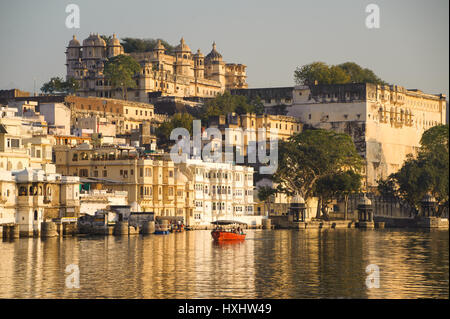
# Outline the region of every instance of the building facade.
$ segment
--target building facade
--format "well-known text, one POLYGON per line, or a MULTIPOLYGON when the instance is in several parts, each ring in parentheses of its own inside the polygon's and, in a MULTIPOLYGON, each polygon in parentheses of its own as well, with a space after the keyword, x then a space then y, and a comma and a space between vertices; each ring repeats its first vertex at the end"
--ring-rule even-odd
POLYGON ((253 178, 253 168, 229 163, 214 163, 193 159, 189 159, 184 163, 178 164, 180 172, 184 175, 184 179, 193 189, 193 195, 192 199, 195 205, 193 211, 193 215, 189 216, 189 225, 209 225, 212 221, 219 220, 233 220, 245 216, 254 216, 254 206, 253 193, 254 189, 253 178))
POLYGON ((78 177, 68 176, 63 176, 55 173, 55 167, 51 164, 47 164, 41 169, 26 168, 22 170, 13 171, 13 172, 0 169, 0 224, 14 224, 19 225, 19 231, 21 236, 38 236, 41 230, 41 223, 46 220, 55 218, 70 217, 79 217, 79 190, 80 186, 78 177))
MULTIPOLYGON (((136 101, 148 102, 150 96, 206 97, 213 97, 227 89, 246 88, 246 66, 241 64, 225 63, 221 54, 217 51, 215 42, 210 53, 205 56, 198 49, 196 53, 193 53, 182 37, 179 45, 175 47, 174 52, 168 52, 159 40, 153 51, 128 53, 141 65, 141 72, 135 76, 137 87, 128 91, 128 99, 136 101)), ((122 92, 112 87, 110 82, 104 76, 104 66, 107 59, 125 53, 119 40, 114 34, 107 44, 98 34, 92 34, 81 43, 75 37, 70 41, 66 51, 67 78, 74 78, 80 82, 80 88, 76 95, 87 97, 88 96, 118 98, 122 98, 122 92)))
POLYGON ((296 117, 307 126, 348 133, 352 137, 361 156, 366 160, 365 173, 366 177, 364 184, 370 188, 377 186, 377 180, 384 178, 399 170, 408 154, 415 154, 420 146, 420 140, 424 131, 434 126, 446 123, 446 96, 442 94, 427 94, 415 89, 409 90, 397 85, 387 86, 368 84, 343 84, 337 85, 296 86, 293 92, 293 105, 288 108, 288 115, 296 117))

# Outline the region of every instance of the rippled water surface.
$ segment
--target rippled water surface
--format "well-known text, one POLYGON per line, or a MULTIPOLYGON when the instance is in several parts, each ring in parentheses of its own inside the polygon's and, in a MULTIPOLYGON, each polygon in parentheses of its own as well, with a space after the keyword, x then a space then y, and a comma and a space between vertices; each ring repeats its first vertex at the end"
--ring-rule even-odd
POLYGON ((122 237, 79 237, 39 239, 22 238, 14 241, 0 241, 0 298, 449 298, 449 230, 420 231, 416 230, 370 230, 348 229, 344 230, 249 230, 246 242, 221 245, 213 243, 209 231, 195 231, 165 235, 158 235, 122 237), (380 270, 380 288, 366 288, 366 267, 370 264, 377 264, 380 270), (66 267, 71 264, 78 265, 80 272, 80 288, 66 288, 66 267))

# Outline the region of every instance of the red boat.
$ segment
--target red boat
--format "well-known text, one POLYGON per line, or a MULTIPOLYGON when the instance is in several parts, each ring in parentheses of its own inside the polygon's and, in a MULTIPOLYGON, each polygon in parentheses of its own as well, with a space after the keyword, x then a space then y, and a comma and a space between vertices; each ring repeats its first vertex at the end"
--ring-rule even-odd
POLYGON ((216 221, 211 223, 214 224, 218 227, 212 231, 211 234, 215 242, 232 241, 241 241, 245 240, 246 235, 242 229, 239 225, 246 225, 245 223, 234 221, 229 221, 224 220, 220 221, 216 221), (236 225, 231 229, 222 229, 219 225, 223 226, 226 225, 236 225))

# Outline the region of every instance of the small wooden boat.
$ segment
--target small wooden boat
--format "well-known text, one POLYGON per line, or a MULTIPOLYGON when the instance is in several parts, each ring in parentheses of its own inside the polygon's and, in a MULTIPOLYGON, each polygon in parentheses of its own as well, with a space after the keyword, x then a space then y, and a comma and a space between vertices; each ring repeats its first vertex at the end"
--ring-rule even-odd
POLYGON ((215 242, 234 241, 241 241, 245 240, 246 235, 240 225, 246 225, 246 223, 236 221, 224 220, 220 220, 211 223, 218 227, 212 231, 211 234, 215 242), (227 228, 219 226, 228 226, 227 228))
POLYGON ((171 233, 167 230, 155 230, 154 234, 168 234, 171 233))

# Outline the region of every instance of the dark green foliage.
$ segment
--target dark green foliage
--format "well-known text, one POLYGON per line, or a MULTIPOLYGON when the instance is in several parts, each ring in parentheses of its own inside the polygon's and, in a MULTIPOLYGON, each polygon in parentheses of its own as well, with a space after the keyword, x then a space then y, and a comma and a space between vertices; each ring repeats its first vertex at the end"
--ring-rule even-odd
MULTIPOLYGON (((316 195, 324 198, 329 196, 329 194, 322 193, 318 190, 326 190, 320 185, 325 185, 327 179, 333 178, 336 183, 341 179, 350 178, 353 182, 354 175, 362 168, 363 160, 359 155, 353 142, 349 135, 326 130, 319 129, 317 130, 306 130, 298 134, 293 136, 287 141, 279 141, 279 158, 278 169, 274 176, 275 182, 279 183, 278 190, 290 195, 299 194, 306 199, 316 195), (354 171, 353 175, 345 172, 354 171)), ((359 188, 350 183, 348 187, 338 189, 341 195, 359 188)))
POLYGON ((135 59, 130 56, 124 55, 119 55, 111 58, 105 63, 104 72, 106 80, 107 78, 111 83, 112 88, 122 88, 123 97, 125 100, 127 96, 126 93, 128 88, 132 88, 136 87, 136 83, 134 77, 140 70, 141 68, 139 64, 135 59))
POLYGON ((431 194, 438 201, 439 205, 438 210, 448 206, 449 194, 449 150, 448 145, 449 129, 448 125, 440 125, 431 128, 424 132, 421 141, 421 148, 417 157, 408 156, 401 169, 396 173, 392 174, 385 180, 378 181, 378 190, 382 196, 396 198, 409 204, 416 214, 420 207, 420 203, 426 194, 431 194))
POLYGON ((236 95, 232 95, 228 92, 224 92, 226 93, 220 94, 213 99, 206 102, 201 111, 200 117, 206 121, 212 116, 226 115, 226 114, 234 112, 238 114, 254 113, 259 114, 264 114, 264 107, 259 97, 251 100, 244 96, 236 95))
POLYGON ((155 47, 158 41, 160 40, 166 49, 166 54, 173 54, 175 46, 171 45, 162 39, 145 39, 132 38, 126 37, 128 38, 123 38, 121 43, 126 53, 139 52, 145 52, 152 51, 155 47))
POLYGON ((192 136, 193 123, 194 117, 188 113, 176 113, 171 117, 169 121, 162 123, 156 130, 156 135, 158 139, 159 146, 167 149, 171 145, 175 142, 170 140, 170 135, 173 129, 180 127, 187 129, 192 136))
POLYGON ((74 94, 79 88, 79 82, 73 78, 70 78, 66 81, 59 77, 52 77, 50 80, 42 85, 41 90, 44 93, 54 94, 55 93, 61 93, 74 94))
POLYGON ((317 84, 335 84, 360 83, 388 84, 375 75, 375 73, 369 69, 363 68, 357 64, 352 62, 348 62, 338 65, 330 65, 330 66, 323 62, 314 62, 297 68, 294 72, 294 79, 297 84, 308 85, 314 85, 317 80, 317 84))

